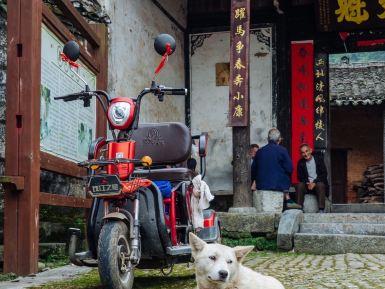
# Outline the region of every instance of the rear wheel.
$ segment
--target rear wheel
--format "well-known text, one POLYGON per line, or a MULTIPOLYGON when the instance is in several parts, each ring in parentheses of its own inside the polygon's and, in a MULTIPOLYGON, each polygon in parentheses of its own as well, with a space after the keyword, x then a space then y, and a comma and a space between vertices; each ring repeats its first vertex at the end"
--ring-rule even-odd
POLYGON ((134 278, 134 268, 129 260, 131 251, 128 239, 128 228, 126 224, 120 221, 107 221, 103 226, 100 233, 98 245, 99 274, 102 284, 109 289, 132 289, 134 278))

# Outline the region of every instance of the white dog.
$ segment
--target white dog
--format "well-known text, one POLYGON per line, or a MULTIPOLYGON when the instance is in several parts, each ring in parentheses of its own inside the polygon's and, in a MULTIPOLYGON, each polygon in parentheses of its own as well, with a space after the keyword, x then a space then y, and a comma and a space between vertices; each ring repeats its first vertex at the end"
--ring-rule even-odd
POLYGON ((233 248, 218 244, 208 244, 192 233, 189 233, 189 240, 192 250, 192 256, 195 260, 196 278, 198 289, 284 289, 284 286, 276 279, 272 277, 263 275, 243 266, 241 263, 243 259, 253 248, 253 246, 241 246, 233 248))

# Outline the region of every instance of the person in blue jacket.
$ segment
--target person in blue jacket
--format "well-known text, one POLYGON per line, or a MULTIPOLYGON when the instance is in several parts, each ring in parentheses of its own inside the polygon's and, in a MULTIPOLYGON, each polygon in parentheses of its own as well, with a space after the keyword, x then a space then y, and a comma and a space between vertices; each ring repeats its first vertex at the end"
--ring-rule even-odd
POLYGON ((295 208, 297 209, 302 208, 292 200, 291 200, 288 192, 291 184, 290 177, 293 171, 293 165, 287 150, 279 144, 282 140, 279 129, 273 128, 268 131, 268 144, 258 150, 252 164, 252 182, 255 181, 258 190, 279 191, 283 192, 285 195, 286 206, 291 209, 295 208))

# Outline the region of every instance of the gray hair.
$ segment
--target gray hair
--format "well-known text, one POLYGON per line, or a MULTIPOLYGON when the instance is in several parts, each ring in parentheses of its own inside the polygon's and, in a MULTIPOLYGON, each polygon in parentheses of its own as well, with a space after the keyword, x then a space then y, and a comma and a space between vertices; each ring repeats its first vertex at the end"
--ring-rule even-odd
POLYGON ((272 142, 278 143, 281 138, 281 134, 279 130, 277 128, 273 128, 269 130, 268 135, 268 141, 274 141, 272 142))

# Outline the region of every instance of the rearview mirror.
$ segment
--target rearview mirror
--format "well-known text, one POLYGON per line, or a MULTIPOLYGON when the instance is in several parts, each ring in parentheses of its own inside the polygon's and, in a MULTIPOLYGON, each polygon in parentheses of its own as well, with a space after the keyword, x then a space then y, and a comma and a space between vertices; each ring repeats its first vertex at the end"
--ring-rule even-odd
POLYGON ((163 56, 167 53, 167 55, 170 55, 175 51, 176 45, 175 39, 170 35, 168 34, 159 34, 155 39, 154 43, 154 47, 157 53, 163 56))
POLYGON ((72 40, 70 41, 69 41, 64 45, 63 50, 64 55, 70 60, 74 62, 77 61, 80 55, 80 48, 77 42, 72 40))
POLYGON ((199 156, 202 157, 206 157, 207 152, 208 138, 208 133, 206 132, 203 133, 202 132, 199 138, 199 156))

